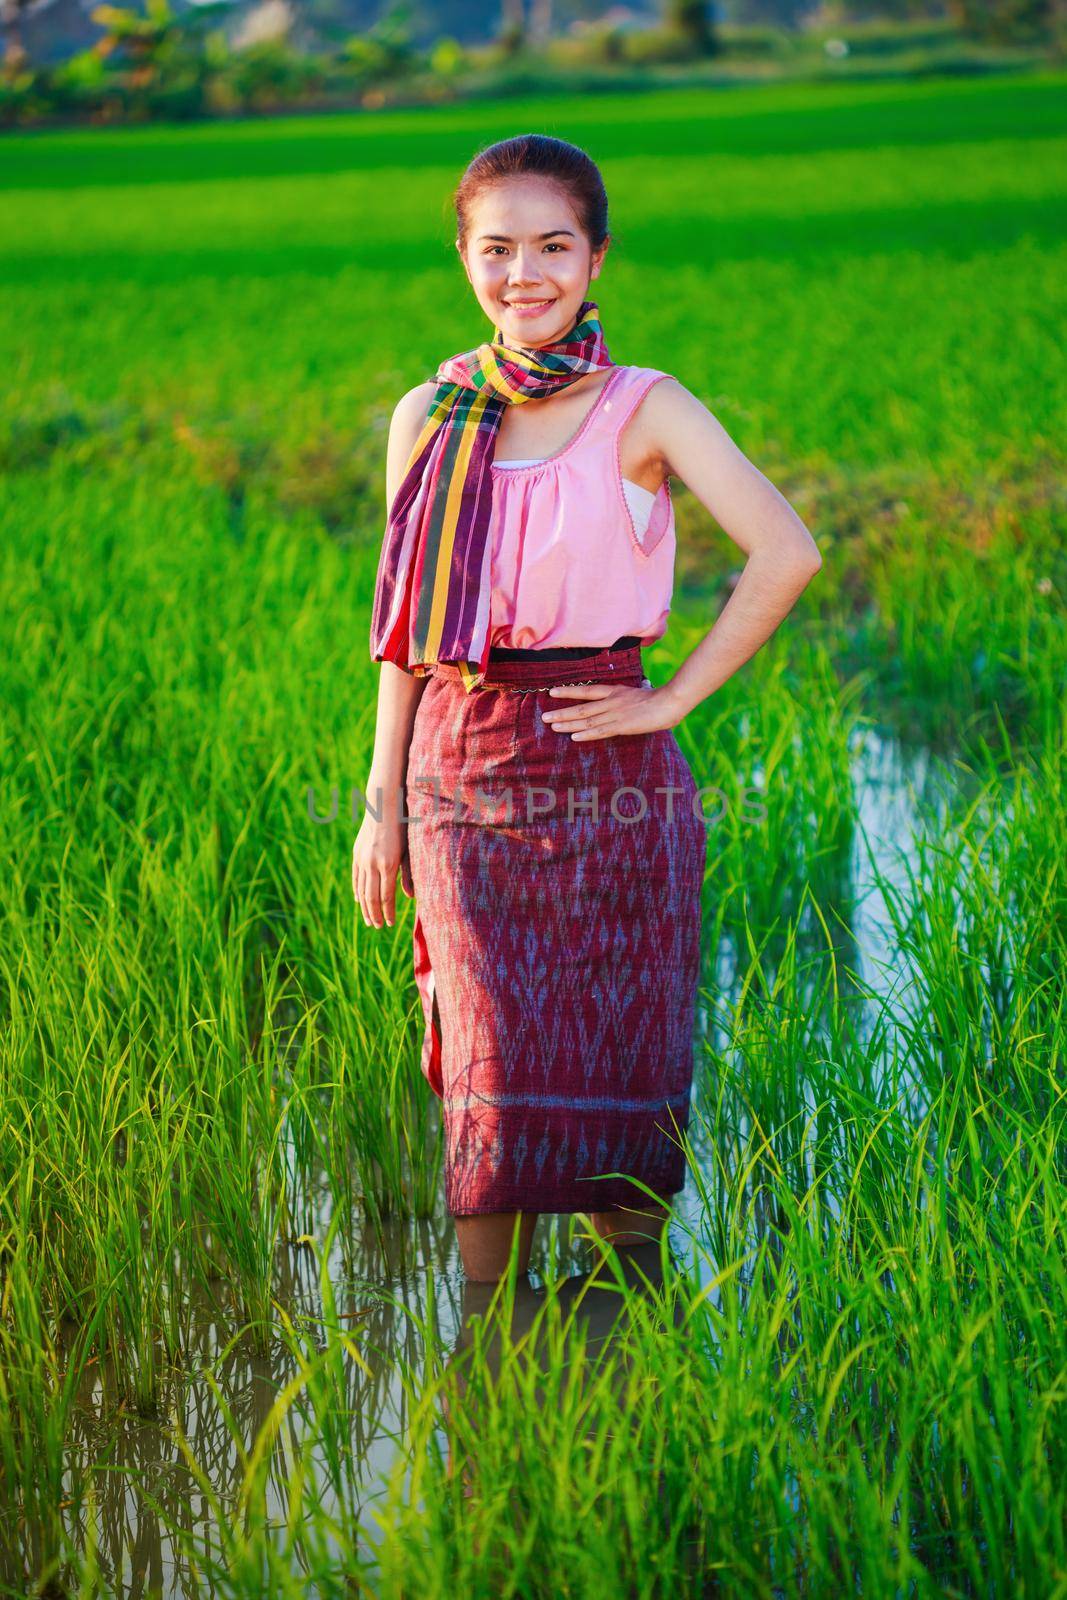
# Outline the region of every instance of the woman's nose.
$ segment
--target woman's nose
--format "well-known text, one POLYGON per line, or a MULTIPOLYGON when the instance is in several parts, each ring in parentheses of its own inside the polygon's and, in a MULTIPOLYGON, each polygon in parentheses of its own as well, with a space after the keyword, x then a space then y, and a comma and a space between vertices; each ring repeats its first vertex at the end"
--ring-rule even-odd
POLYGON ((524 257, 520 252, 514 264, 510 281, 517 283, 526 283, 540 281, 540 272, 535 257, 524 257))

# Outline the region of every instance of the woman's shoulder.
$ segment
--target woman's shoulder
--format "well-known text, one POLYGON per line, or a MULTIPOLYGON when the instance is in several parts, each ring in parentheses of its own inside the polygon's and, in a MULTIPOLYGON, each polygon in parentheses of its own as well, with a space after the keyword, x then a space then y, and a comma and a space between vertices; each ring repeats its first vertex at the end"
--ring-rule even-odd
POLYGON ((436 391, 436 382, 429 380, 410 388, 396 403, 393 410, 389 431, 390 443, 405 459, 409 455, 420 435, 436 391))
POLYGON ((404 393, 396 403, 393 414, 401 422, 416 416, 423 420, 436 392, 437 385, 435 380, 429 379, 416 385, 404 393))
POLYGON ((691 398, 688 391, 675 374, 664 369, 642 365, 632 365, 625 368, 619 383, 619 390, 627 396, 633 396, 645 415, 652 413, 674 414, 687 397, 691 398))
POLYGON ((652 380, 669 379, 678 382, 673 373, 652 366, 629 364, 622 368, 622 376, 619 381, 627 386, 642 386, 652 380))
POLYGON ((670 412, 672 399, 675 404, 684 391, 674 374, 653 366, 630 364, 619 369, 613 383, 613 396, 616 403, 606 408, 614 415, 621 411, 627 419, 636 408, 646 415, 651 412, 670 412))
POLYGON ((660 368, 633 364, 620 369, 615 379, 609 401, 603 408, 608 428, 624 426, 637 411, 641 414, 643 425, 647 425, 647 419, 658 416, 668 420, 676 412, 679 400, 686 393, 674 375, 660 368))

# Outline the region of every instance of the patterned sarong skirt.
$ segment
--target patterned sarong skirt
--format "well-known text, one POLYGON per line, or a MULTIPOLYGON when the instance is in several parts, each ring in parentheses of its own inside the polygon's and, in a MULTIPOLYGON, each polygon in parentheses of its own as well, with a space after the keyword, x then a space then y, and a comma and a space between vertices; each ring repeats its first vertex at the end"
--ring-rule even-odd
POLYGON ((408 850, 415 896, 414 967, 424 1026, 421 1068, 443 1107, 446 1209, 453 1216, 520 1211, 559 1213, 648 1207, 650 1192, 667 1197, 684 1187, 685 1162, 679 1136, 687 1129, 691 1094, 706 830, 695 780, 672 730, 577 740, 541 721, 544 710, 577 703, 545 692, 552 683, 646 683, 639 644, 628 635, 614 646, 574 653, 493 649, 484 686, 468 694, 452 664, 439 664, 425 683, 414 720, 406 780, 408 850))

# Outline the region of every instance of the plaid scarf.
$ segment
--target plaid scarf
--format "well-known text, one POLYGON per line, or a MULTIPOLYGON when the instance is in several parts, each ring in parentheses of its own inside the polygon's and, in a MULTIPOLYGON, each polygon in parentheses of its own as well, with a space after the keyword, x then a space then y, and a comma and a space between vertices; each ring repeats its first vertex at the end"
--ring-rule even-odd
POLYGON ((436 390, 390 510, 378 568, 371 633, 371 660, 389 660, 417 676, 428 675, 436 662, 455 662, 468 693, 481 686, 489 660, 492 479, 489 471, 505 406, 558 393, 589 371, 615 365, 608 354, 595 302, 584 301, 567 336, 542 348, 507 346, 496 327, 492 341, 447 359, 436 371, 436 390))

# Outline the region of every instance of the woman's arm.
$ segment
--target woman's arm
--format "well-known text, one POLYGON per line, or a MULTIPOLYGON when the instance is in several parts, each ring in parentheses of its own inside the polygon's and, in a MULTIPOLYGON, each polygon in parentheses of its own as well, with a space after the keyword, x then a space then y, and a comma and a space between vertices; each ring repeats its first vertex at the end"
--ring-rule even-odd
POLYGON ((676 710, 675 722, 719 688, 774 632, 823 562, 808 528, 780 492, 741 451, 711 412, 673 377, 656 383, 646 396, 634 420, 668 473, 679 476, 748 558, 738 582, 711 630, 662 689, 676 710))
MULTIPOLYGON (((404 890, 410 897, 413 893, 406 847, 406 825, 401 821, 408 754, 416 711, 428 678, 408 673, 391 661, 381 661, 372 763, 365 788, 369 804, 380 813, 377 819, 367 810, 353 849, 352 882, 366 924, 378 927, 395 921, 395 889, 398 870, 404 890)), ((387 511, 392 505, 436 387, 428 381, 407 392, 393 410, 387 447, 386 482, 387 511)))
POLYGON ((561 707, 543 714, 545 724, 576 741, 671 728, 733 675, 774 632, 823 563, 814 539, 786 499, 744 455, 705 406, 673 378, 663 378, 648 390, 629 425, 642 465, 678 476, 696 495, 748 558, 737 584, 710 631, 670 680, 655 688, 608 685, 557 685, 548 691, 561 707))

